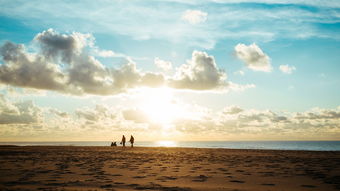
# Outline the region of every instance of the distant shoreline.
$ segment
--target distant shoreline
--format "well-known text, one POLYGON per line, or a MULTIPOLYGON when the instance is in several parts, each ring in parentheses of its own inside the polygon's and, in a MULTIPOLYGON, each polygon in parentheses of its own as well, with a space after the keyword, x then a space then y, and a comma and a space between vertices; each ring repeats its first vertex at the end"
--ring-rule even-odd
MULTIPOLYGON (((165 141, 161 142, 145 141, 137 141, 135 144, 136 147, 167 147, 190 148, 220 148, 231 149, 270 150, 291 150, 314 151, 340 151, 340 141, 195 141, 179 142, 165 141)), ((110 146, 111 141, 72 141, 68 142, 0 142, 0 145, 27 146, 88 146, 90 147, 101 146, 105 147, 110 146)), ((127 143, 127 148, 131 144, 127 143)), ((118 148, 122 146, 118 144, 118 148)))
POLYGON ((0 149, 3 148, 12 148, 10 147, 17 148, 19 147, 24 148, 41 148, 45 149, 52 148, 83 148, 91 150, 95 148, 105 149, 120 150, 122 151, 127 150, 139 150, 144 149, 148 150, 157 149, 172 150, 181 149, 185 149, 192 150, 190 149, 197 150, 222 150, 241 151, 248 151, 279 152, 319 152, 317 153, 321 152, 330 153, 328 152, 340 153, 340 151, 325 150, 319 151, 321 150, 294 150, 274 149, 248 149, 228 148, 205 148, 185 147, 166 147, 164 146, 154 147, 136 146, 132 148, 128 146, 124 147, 120 146, 115 147, 105 146, 85 146, 65 145, 0 145, 0 149))

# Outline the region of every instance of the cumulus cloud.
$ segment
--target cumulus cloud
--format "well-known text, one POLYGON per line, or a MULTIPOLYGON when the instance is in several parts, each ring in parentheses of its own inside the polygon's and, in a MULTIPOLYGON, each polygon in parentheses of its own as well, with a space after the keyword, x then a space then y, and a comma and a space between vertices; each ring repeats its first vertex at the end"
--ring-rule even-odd
POLYGON ((235 49, 235 54, 240 60, 244 62, 247 67, 253 70, 257 71, 270 72, 272 69, 269 56, 262 51, 259 46, 258 46, 254 43, 248 46, 240 43, 235 46, 234 51, 235 49))
POLYGON ((66 34, 61 34, 51 29, 35 35, 34 41, 39 48, 38 52, 32 53, 26 51, 24 45, 8 42, 1 46, 0 53, 3 62, 0 66, 0 82, 6 84, 15 86, 58 91, 61 92, 81 95, 82 94, 111 95, 127 91, 130 88, 136 87, 140 85, 153 87, 157 84, 162 84, 165 78, 158 74, 154 74, 150 72, 146 74, 136 69, 136 64, 127 58, 127 63, 118 68, 111 68, 107 67, 94 57, 85 49, 93 47, 94 39, 91 35, 78 33, 66 34), (160 82, 154 81, 159 79, 160 82))
MULTIPOLYGON (((339 132, 340 128, 340 107, 333 109, 314 109, 303 112, 283 112, 267 110, 245 109, 238 106, 228 106, 221 110, 217 111, 213 111, 207 108, 201 108, 199 117, 189 116, 185 118, 179 118, 173 121, 171 125, 171 130, 188 135, 202 135, 211 134, 212 136, 221 136, 232 135, 237 137, 241 135, 248 137, 254 137, 270 139, 276 136, 282 136, 286 139, 293 137, 298 137, 302 138, 306 136, 313 138, 320 136, 340 136, 339 132)), ((139 109, 127 108, 117 111, 123 118, 116 117, 114 118, 108 117, 111 115, 104 115, 98 112, 97 107, 93 109, 86 108, 81 110, 87 114, 81 116, 97 126, 103 126, 101 121, 105 121, 123 126, 125 121, 129 121, 134 123, 128 127, 150 132, 154 131, 158 131, 162 128, 154 128, 155 123, 151 122, 147 114, 143 111, 139 109), (92 116, 100 116, 95 118, 92 116), (139 125, 146 125, 144 126, 137 126, 139 125)), ((106 110, 106 113, 113 113, 109 110, 106 110)), ((118 126, 114 128, 123 128, 118 126)), ((76 113, 80 111, 79 109, 76 113)))
POLYGON ((125 120, 135 121, 133 122, 138 123, 149 123, 150 121, 149 122, 149 117, 145 114, 146 113, 138 109, 125 109, 127 110, 123 110, 122 113, 125 120))
POLYGON ((115 116, 114 112, 110 111, 106 106, 97 104, 94 109, 89 108, 85 108, 77 109, 75 112, 76 116, 78 116, 78 118, 83 119, 88 121, 97 122, 101 120, 107 119, 114 119, 115 117, 115 116))
POLYGON ((89 121, 97 121, 99 120, 99 116, 97 116, 95 111, 91 110, 78 110, 77 109, 76 114, 79 118, 83 118, 89 121))
POLYGON ((187 63, 182 65, 178 68, 174 77, 169 83, 171 87, 182 89, 205 90, 218 89, 222 89, 228 86, 228 83, 226 82, 227 74, 222 70, 217 67, 214 57, 207 54, 208 53, 197 51, 192 52, 192 58, 187 63))
POLYGON ((136 86, 140 79, 141 75, 137 69, 136 66, 136 64, 134 63, 129 62, 118 69, 113 69, 110 71, 112 76, 114 86, 118 88, 119 89, 128 89, 132 88, 136 86))
POLYGON ((27 101, 12 103, 6 99, 2 94, 0 97, 0 124, 27 124, 36 123, 40 122, 41 118, 41 114, 42 112, 39 107, 35 106, 32 101, 27 101))
POLYGON ((165 80, 166 81, 163 75, 163 74, 156 73, 152 73, 148 72, 149 73, 145 73, 141 78, 140 84, 141 86, 152 87, 160 87, 165 84, 165 80))
POLYGON ((208 13, 198 10, 186 10, 182 15, 182 17, 181 18, 189 23, 194 25, 197 24, 205 22, 207 19, 208 13))
POLYGON ((96 53, 94 54, 100 57, 127 57, 127 56, 121 53, 117 53, 110 50, 102 50, 98 48, 95 47, 93 52, 96 53))
POLYGON ((290 74, 297 69, 293 66, 285 65, 280 65, 279 68, 283 73, 290 74))
POLYGON ((235 114, 239 113, 243 111, 244 110, 237 106, 229 106, 231 107, 226 107, 223 111, 223 113, 230 114, 235 114))
POLYGON ((47 30, 37 34, 34 39, 40 47, 42 53, 46 59, 54 59, 54 61, 61 59, 65 63, 71 63, 74 56, 81 54, 84 47, 93 43, 93 39, 92 35, 88 34, 76 33, 75 32, 69 35, 63 34, 58 33, 52 29, 47 30))
POLYGON ((54 114, 62 118, 66 118, 70 116, 69 115, 67 112, 59 111, 59 110, 54 108, 50 108, 49 111, 54 114))
POLYGON ((255 88, 256 86, 257 85, 251 84, 247 84, 243 85, 234 83, 232 82, 228 82, 228 89, 231 90, 240 92, 250 88, 255 88))
POLYGON ((20 45, 9 42, 6 42, 0 49, 0 53, 4 63, 0 65, 0 82, 3 83, 21 87, 30 87, 38 89, 54 90, 61 91, 65 89, 64 85, 66 81, 65 75, 61 70, 59 66, 46 61, 45 57, 42 55, 30 54, 25 51, 24 45, 20 45))
POLYGON ((175 122, 175 128, 180 132, 193 135, 202 134, 210 134, 214 135, 218 134, 222 136, 228 136, 232 135, 240 139, 241 136, 247 137, 251 137, 259 139, 272 139, 279 138, 283 139, 310 138, 315 139, 322 138, 339 137, 340 123, 340 108, 332 109, 320 109, 296 113, 292 112, 276 112, 268 110, 243 109, 237 106, 230 106, 221 111, 204 113, 204 116, 199 119, 193 120, 183 120, 175 122))
MULTIPOLYGON (((174 76, 166 76, 162 73, 150 72, 144 72, 138 69, 135 62, 128 57, 124 56, 126 62, 117 67, 109 67, 103 64, 91 54, 99 50, 94 44, 95 41, 93 35, 73 32, 69 34, 60 34, 52 29, 36 34, 33 41, 36 48, 34 52, 29 52, 24 45, 7 42, 0 47, 0 56, 2 63, 0 66, 0 83, 18 87, 57 91, 63 93, 78 95, 90 94, 97 95, 113 95, 126 92, 133 88, 144 87, 158 87, 166 85, 176 89, 186 89, 199 91, 210 90, 242 90, 254 87, 254 85, 241 85, 226 81, 227 76, 226 72, 218 68, 213 56, 201 51, 193 51, 191 60, 184 64, 178 67, 174 76)), ((172 68, 172 63, 155 57, 155 64, 159 67, 168 70, 172 68)))
MULTIPOLYGON (((209 138, 217 138, 222 140, 229 136, 233 136, 237 139, 257 138, 258 139, 270 139, 281 138, 285 139, 314 138, 312 139, 324 138, 328 139, 340 136, 339 132, 340 128, 340 107, 333 109, 326 109, 318 108, 302 112, 284 112, 267 110, 247 109, 236 106, 228 106, 221 110, 214 111, 204 107, 189 110, 194 112, 199 109, 199 115, 188 115, 184 118, 178 118, 172 121, 168 124, 169 132, 178 135, 202 136, 203 137, 209 134, 209 138)), ((131 108, 110 108, 103 105, 97 105, 92 108, 79 108, 73 113, 68 113, 54 109, 45 109, 35 106, 31 101, 19 102, 12 102, 0 96, 0 135, 4 136, 3 128, 7 132, 12 132, 16 129, 21 133, 25 132, 35 135, 39 134, 43 127, 46 135, 59 136, 61 131, 64 134, 73 134, 74 136, 87 135, 95 136, 96 134, 111 135, 112 131, 132 130, 135 132, 157 134, 164 131, 161 124, 157 124, 151 120, 147 114, 143 110, 131 108), (53 113, 53 115, 44 115, 44 112, 53 113), (44 117, 50 117, 46 121, 44 117), (40 131, 34 131, 37 127, 40 131)))
POLYGON ((245 75, 244 71, 240 70, 239 71, 235 71, 234 74, 237 75, 244 76, 245 75))
POLYGON ((322 109, 318 108, 311 111, 301 113, 297 113, 295 116, 296 119, 313 120, 320 120, 325 119, 323 120, 332 119, 339 119, 340 121, 340 109, 338 106, 338 108, 334 110, 328 109, 322 109))
POLYGON ((165 71, 173 69, 172 68, 172 63, 168 61, 162 60, 157 57, 154 59, 154 61, 155 65, 159 68, 165 70, 165 71))

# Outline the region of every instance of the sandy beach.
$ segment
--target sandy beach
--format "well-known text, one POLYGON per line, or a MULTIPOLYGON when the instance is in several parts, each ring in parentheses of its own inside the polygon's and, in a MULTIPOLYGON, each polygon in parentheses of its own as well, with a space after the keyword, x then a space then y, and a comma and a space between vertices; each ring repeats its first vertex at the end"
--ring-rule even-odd
POLYGON ((27 146, 23 147, 13 146, 0 146, 0 190, 160 190, 164 191, 213 190, 221 190, 240 191, 253 190, 257 191, 278 190, 302 191, 307 190, 340 190, 340 152, 292 151, 256 150, 210 149, 186 148, 155 148, 137 147, 133 148, 111 147, 85 147, 63 146, 27 146))

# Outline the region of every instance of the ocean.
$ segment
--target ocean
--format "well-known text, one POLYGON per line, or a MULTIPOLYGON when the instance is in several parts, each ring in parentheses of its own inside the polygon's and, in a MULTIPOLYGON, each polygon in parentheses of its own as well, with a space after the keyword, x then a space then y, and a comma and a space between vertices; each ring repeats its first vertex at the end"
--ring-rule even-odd
MULTIPOLYGON (((152 142, 140 141, 141 142, 136 141, 135 146, 156 147, 179 147, 202 148, 218 148, 241 149, 259 149, 282 150, 297 150, 320 151, 340 151, 340 141, 189 141, 185 142, 163 141, 152 142)), ((111 142, 107 141, 78 141, 74 142, 0 142, 0 145, 6 145, 29 146, 110 146, 111 142)), ((127 143, 127 147, 131 144, 127 143)))

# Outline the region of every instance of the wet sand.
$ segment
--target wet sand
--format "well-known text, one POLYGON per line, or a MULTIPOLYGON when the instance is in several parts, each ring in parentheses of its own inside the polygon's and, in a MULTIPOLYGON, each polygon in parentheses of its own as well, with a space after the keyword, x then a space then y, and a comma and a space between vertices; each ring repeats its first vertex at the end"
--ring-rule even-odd
POLYGON ((340 152, 292 151, 257 150, 211 149, 185 148, 155 148, 137 147, 133 148, 111 147, 38 146, 19 147, 15 146, 0 146, 0 190, 127 190, 159 190, 163 191, 216 190, 244 191, 249 190, 261 191, 274 190, 287 190, 291 191, 340 190, 340 152))

